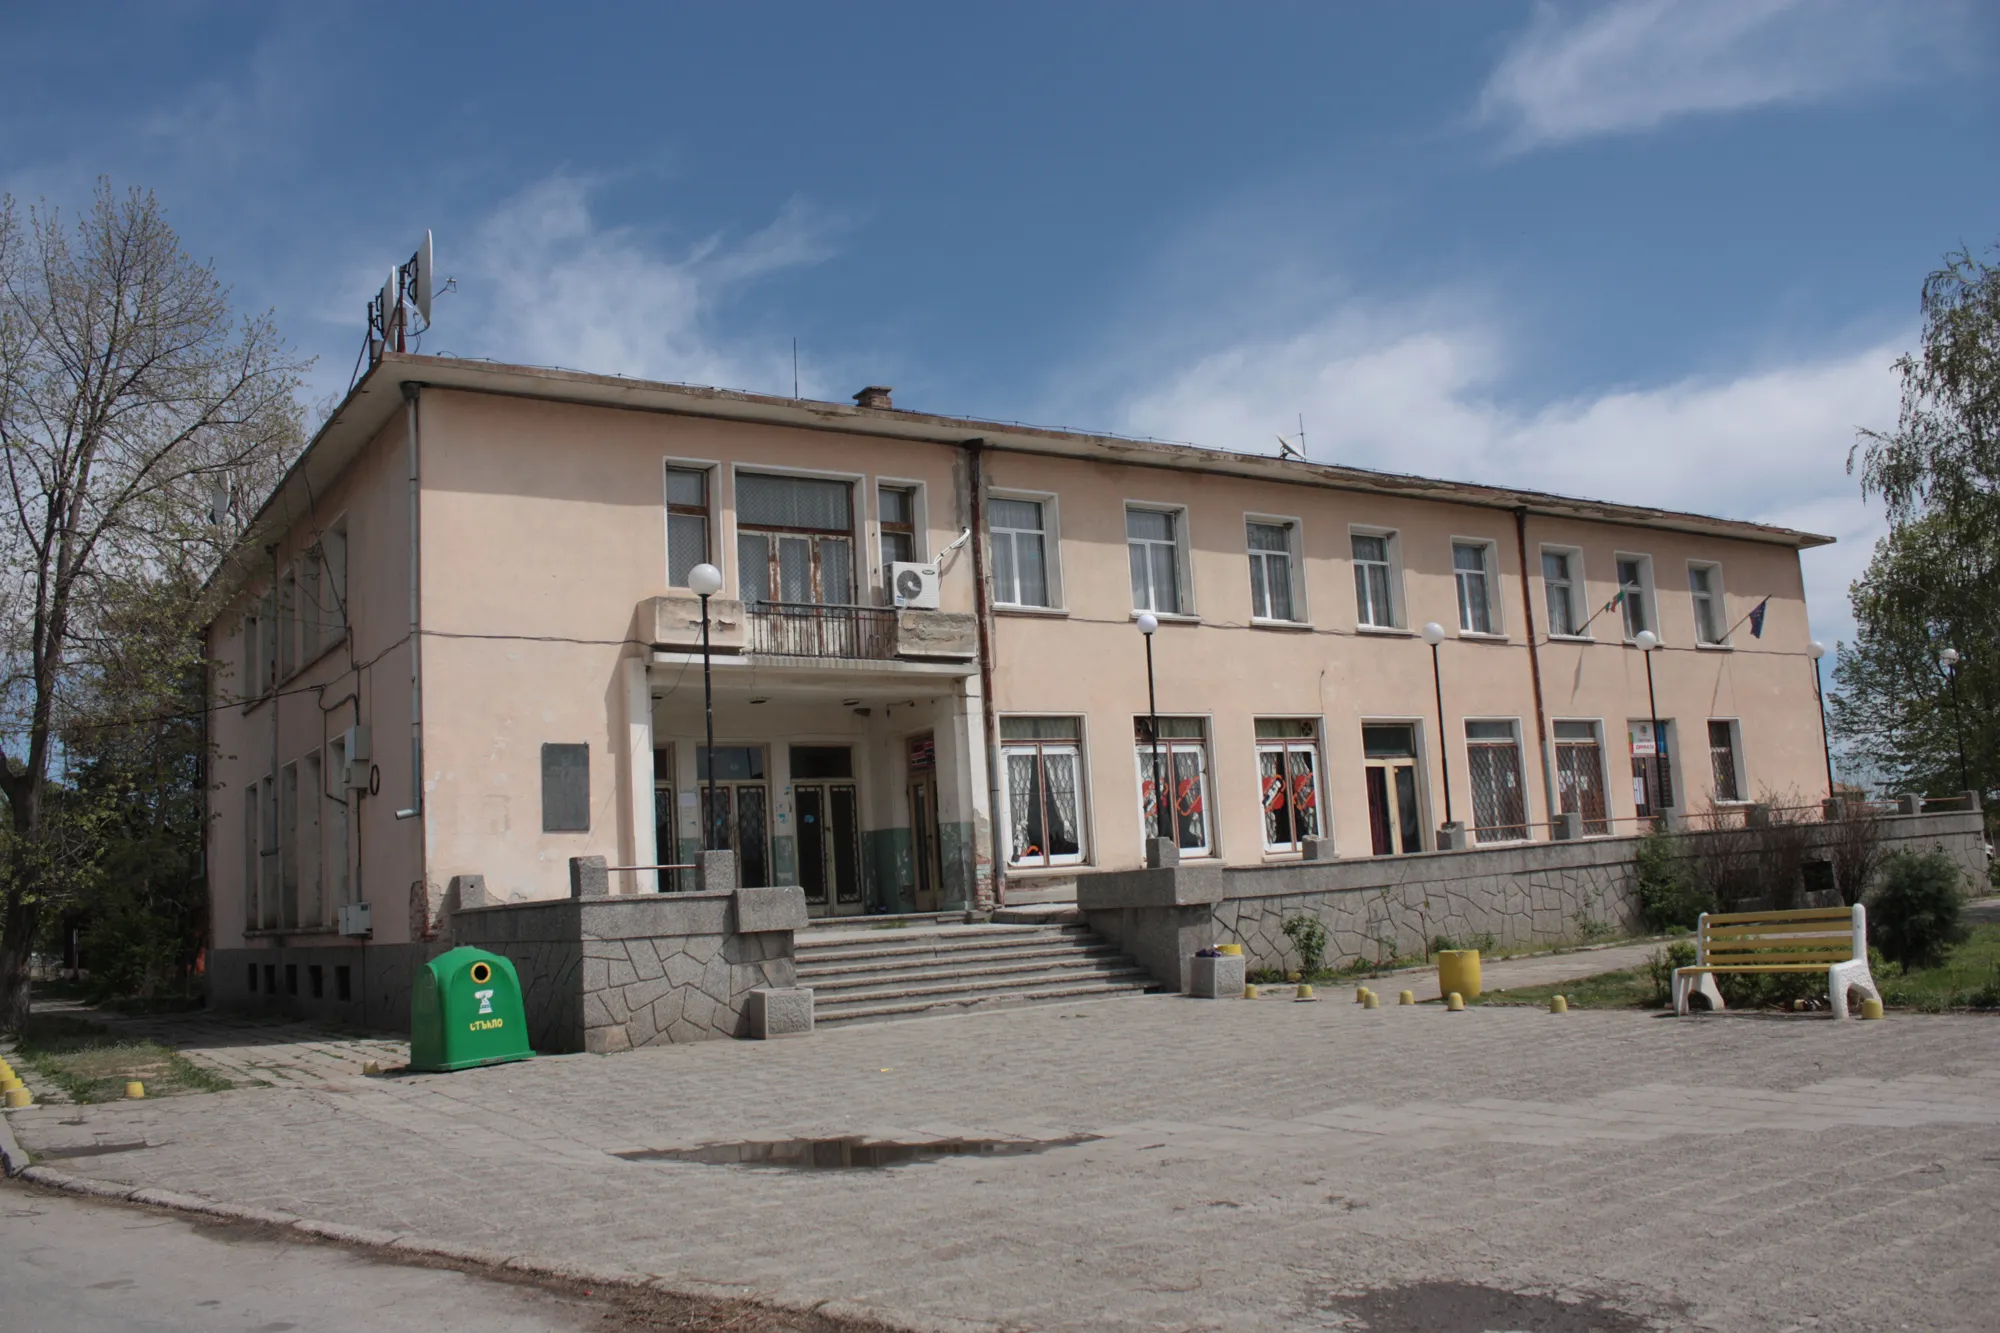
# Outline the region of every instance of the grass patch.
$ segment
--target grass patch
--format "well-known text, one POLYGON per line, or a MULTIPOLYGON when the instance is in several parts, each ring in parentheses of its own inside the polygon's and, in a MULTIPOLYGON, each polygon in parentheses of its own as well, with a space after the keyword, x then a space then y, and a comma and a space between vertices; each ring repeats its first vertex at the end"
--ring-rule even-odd
POLYGON ((1664 1001, 1651 969, 1643 965, 1636 968, 1609 972, 1553 984, 1488 991, 1468 1004, 1546 1007, 1553 996, 1564 995, 1572 1009, 1647 1009, 1663 1007, 1664 1001))
POLYGON ((1951 1008, 2000 1009, 2000 923, 1974 923, 1968 940, 1951 951, 1940 966, 1901 973, 1897 967, 1877 959, 1870 966, 1887 1006, 1933 1012, 1951 1008))
POLYGON ((148 1098, 227 1090, 231 1082, 197 1065, 170 1048, 152 1041, 123 1039, 102 1027, 79 1019, 59 1015, 32 1017, 18 1044, 18 1057, 77 1103, 122 1100, 127 1080, 144 1081, 148 1098))

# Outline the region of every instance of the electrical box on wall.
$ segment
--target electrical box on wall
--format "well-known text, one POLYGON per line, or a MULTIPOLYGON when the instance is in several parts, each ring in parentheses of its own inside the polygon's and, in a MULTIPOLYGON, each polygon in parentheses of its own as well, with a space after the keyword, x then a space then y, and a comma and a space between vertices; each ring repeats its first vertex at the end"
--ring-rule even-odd
POLYGON ((366 790, 370 788, 370 728, 363 724, 354 724, 342 734, 343 748, 346 760, 345 771, 342 777, 343 786, 351 790, 366 790))
POLYGON ((338 931, 342 936, 372 937, 372 916, 370 903, 365 902, 342 904, 338 910, 338 931))
POLYGON ((893 605, 900 609, 937 609, 940 604, 940 576, 935 565, 901 562, 892 562, 889 566, 889 584, 893 605))

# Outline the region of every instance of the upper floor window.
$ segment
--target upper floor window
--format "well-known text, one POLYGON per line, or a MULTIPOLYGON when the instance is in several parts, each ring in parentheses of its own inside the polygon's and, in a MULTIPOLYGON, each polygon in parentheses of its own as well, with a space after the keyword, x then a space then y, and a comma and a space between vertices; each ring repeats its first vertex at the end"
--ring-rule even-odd
POLYGON ((1294 595, 1293 546, 1294 524, 1251 520, 1247 527, 1253 617, 1287 622, 1299 620, 1294 595))
POLYGON ((1177 512, 1129 507, 1126 512, 1129 558, 1134 609, 1176 614, 1184 611, 1181 581, 1181 516, 1177 512))
POLYGON ((916 538, 916 494, 914 486, 882 485, 877 488, 882 560, 885 565, 912 562, 921 558, 916 538))
POLYGON ((1692 564, 1689 568, 1690 589, 1697 642, 1706 645, 1721 645, 1724 641, 1722 590, 1720 568, 1714 565, 1692 564))
POLYGON ((845 481, 745 473, 736 478, 739 580, 743 601, 789 604, 854 605, 852 487, 845 481))
POLYGON ((709 475, 705 469, 670 466, 666 469, 668 517, 668 586, 687 587, 690 570, 710 560, 710 526, 709 475))
POLYGON ((278 587, 277 612, 278 657, 277 662, 277 679, 281 681, 290 677, 298 666, 298 582, 296 570, 287 569, 280 579, 278 587))
POLYGON ((1581 632, 1582 620, 1579 614, 1579 589, 1578 554, 1571 550, 1543 548, 1542 563, 1549 624, 1548 633, 1553 636, 1576 636, 1581 632))
POLYGON ((1623 613, 1626 639, 1635 638, 1641 632, 1655 629, 1650 600, 1650 559, 1643 556, 1619 556, 1616 562, 1619 585, 1617 598, 1623 613))
POLYGON ((987 509, 994 563, 993 579, 995 603, 1039 607, 1051 607, 1046 503, 1036 500, 992 498, 987 509))
POLYGON ((1453 561, 1458 600, 1460 630, 1465 633, 1491 634, 1496 632, 1491 589, 1492 573, 1491 546, 1485 543, 1457 542, 1453 546, 1453 561))
POLYGON ((1388 628, 1398 625, 1397 609, 1392 591, 1392 554, 1393 534, 1372 534, 1354 533, 1351 538, 1357 605, 1357 620, 1361 625, 1388 628))

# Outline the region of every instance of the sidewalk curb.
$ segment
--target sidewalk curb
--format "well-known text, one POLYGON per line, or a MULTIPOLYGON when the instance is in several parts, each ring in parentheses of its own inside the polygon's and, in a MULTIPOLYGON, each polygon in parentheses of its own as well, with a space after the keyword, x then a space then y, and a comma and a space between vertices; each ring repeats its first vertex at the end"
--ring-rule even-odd
POLYGON ((6 1178, 12 1178, 20 1175, 30 1167, 31 1160, 19 1145, 12 1131, 10 1117, 0 1113, 0 1170, 6 1178))
POLYGON ((916 1319, 839 1300, 802 1301, 758 1293, 751 1289, 682 1281, 636 1271, 501 1253, 370 1228, 303 1218, 288 1212, 235 1205, 164 1189, 131 1186, 83 1177, 41 1166, 29 1166, 0 1116, 0 1144, 22 1168, 7 1167, 9 1176, 63 1191, 118 1202, 199 1214, 223 1219, 289 1227, 304 1234, 349 1245, 436 1258, 508 1272, 608 1287, 649 1291, 693 1301, 743 1300, 791 1314, 818 1314, 872 1325, 895 1333, 1000 1333, 1004 1326, 990 1322, 947 1318, 916 1319))

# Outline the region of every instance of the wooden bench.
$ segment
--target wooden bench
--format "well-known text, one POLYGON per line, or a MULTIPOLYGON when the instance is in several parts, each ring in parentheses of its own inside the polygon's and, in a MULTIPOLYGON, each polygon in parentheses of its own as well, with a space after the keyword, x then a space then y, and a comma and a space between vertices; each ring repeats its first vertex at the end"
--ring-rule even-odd
POLYGON ((1714 977, 1721 973, 1826 972, 1833 1014, 1838 1018, 1848 1017, 1847 992, 1858 988, 1867 998, 1881 999, 1868 965, 1865 908, 1860 906, 1701 915, 1698 926, 1696 964, 1675 969, 1672 982, 1674 1006, 1678 1016, 1688 1013, 1690 994, 1700 992, 1713 1010, 1725 1007, 1714 977))

